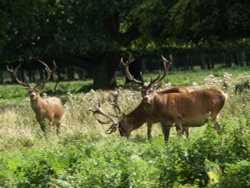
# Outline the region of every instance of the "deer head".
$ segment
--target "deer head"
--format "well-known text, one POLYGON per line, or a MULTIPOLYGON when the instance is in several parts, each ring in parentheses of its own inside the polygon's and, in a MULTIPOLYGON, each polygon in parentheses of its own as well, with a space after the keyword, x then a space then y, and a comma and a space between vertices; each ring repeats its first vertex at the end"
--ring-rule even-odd
POLYGON ((109 114, 103 111, 102 106, 104 105, 105 101, 103 97, 98 100, 97 104, 92 111, 92 108, 91 110, 96 120, 101 124, 111 124, 111 125, 108 130, 107 128, 106 134, 110 134, 118 130, 121 136, 125 136, 128 137, 130 132, 129 129, 128 125, 126 123, 126 116, 121 110, 118 104, 118 98, 119 94, 118 90, 116 94, 112 93, 111 92, 107 102, 112 108, 114 112, 114 114, 109 114), (97 116, 101 116, 101 118, 99 117, 97 116))
POLYGON ((31 100, 35 100, 40 96, 39 93, 41 89, 43 89, 46 83, 51 77, 52 74, 56 67, 56 65, 54 61, 53 60, 54 67, 53 71, 51 70, 47 64, 40 60, 38 61, 45 66, 45 69, 47 73, 47 77, 43 80, 39 81, 36 85, 36 86, 33 87, 26 81, 25 80, 23 81, 18 78, 18 70, 22 65, 22 63, 20 64, 14 69, 11 67, 10 68, 7 64, 7 69, 11 74, 12 72, 13 77, 16 79, 17 83, 24 87, 27 91, 28 89, 28 93, 31 100))
POLYGON ((160 86, 161 82, 164 78, 168 72, 172 62, 172 57, 170 54, 170 60, 168 60, 162 55, 161 55, 163 66, 164 64, 164 71, 162 75, 159 73, 157 77, 155 79, 151 80, 149 84, 146 84, 143 79, 141 80, 135 79, 133 75, 130 73, 129 68, 129 64, 133 62, 134 60, 130 52, 128 59, 125 62, 123 58, 122 57, 120 61, 121 63, 125 67, 125 71, 127 78, 136 84, 139 85, 140 91, 142 95, 143 100, 146 102, 148 101, 148 96, 151 94, 160 86))

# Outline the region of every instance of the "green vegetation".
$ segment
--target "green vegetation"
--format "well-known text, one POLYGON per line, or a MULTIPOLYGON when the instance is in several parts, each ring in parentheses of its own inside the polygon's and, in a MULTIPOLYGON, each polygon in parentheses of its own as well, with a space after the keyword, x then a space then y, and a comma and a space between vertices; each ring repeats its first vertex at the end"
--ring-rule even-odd
MULTIPOLYGON (((225 65, 229 67, 233 65, 250 65, 249 54, 250 38, 250 24, 249 20, 250 14, 250 3, 246 1, 186 0, 121 0, 117 1, 103 0, 35 0, 22 0, 16 1, 0 0, 0 54, 0 72, 4 70, 6 64, 17 64, 21 62, 29 62, 33 65, 28 68, 33 69, 37 64, 37 59, 50 60, 56 60, 58 66, 64 66, 69 67, 76 66, 86 69, 93 80, 93 88, 98 89, 115 88, 115 75, 120 58, 128 52, 133 52, 136 57, 143 58, 147 57, 158 58, 162 54, 166 55, 171 53, 176 61, 175 68, 188 69, 198 64, 202 68, 213 68, 215 64, 225 65)), ((136 73, 141 72, 138 67, 136 73)))
MULTIPOLYGON (((249 89, 244 88, 239 92, 235 93, 235 85, 239 83, 243 77, 248 79, 247 74, 249 70, 233 69, 213 72, 214 76, 210 75, 212 72, 205 71, 201 72, 175 72, 170 74, 165 81, 169 81, 174 85, 189 84, 192 88, 219 87, 229 94, 229 99, 221 115, 220 123, 223 129, 222 135, 218 135, 214 129, 209 124, 199 128, 191 128, 189 140, 177 136, 176 131, 172 129, 170 142, 165 145, 159 125, 153 126, 153 138, 150 143, 146 138, 146 125, 133 132, 130 139, 122 138, 117 132, 110 135, 105 135, 105 131, 108 127, 97 123, 89 110, 95 105, 98 98, 103 95, 107 96, 108 91, 99 91, 79 92, 83 83, 75 82, 63 82, 58 85, 58 90, 63 92, 53 92, 48 95, 57 95, 64 99, 66 110, 61 134, 57 137, 53 131, 45 137, 43 136, 26 97, 25 90, 19 86, 1 86, 0 135, 0 187, 126 187, 250 187, 250 126, 250 100, 249 89), (194 81, 198 83, 191 86, 194 81), (225 71, 231 74, 224 74, 225 71)), ((126 113, 132 110, 140 101, 140 93, 129 89, 120 89, 119 104, 126 113)), ((45 92, 53 91, 54 84, 48 83, 45 88, 45 92)), ((119 85, 123 87, 121 79, 119 78, 119 85)), ((150 78, 149 74, 145 80, 150 78)), ((86 85, 91 84, 87 81, 86 85)))

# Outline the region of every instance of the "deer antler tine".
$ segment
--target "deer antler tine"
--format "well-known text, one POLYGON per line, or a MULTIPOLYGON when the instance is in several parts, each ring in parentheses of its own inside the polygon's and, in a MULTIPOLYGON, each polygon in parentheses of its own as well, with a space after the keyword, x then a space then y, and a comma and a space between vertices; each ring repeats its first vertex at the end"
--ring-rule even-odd
POLYGON ((119 90, 115 90, 117 91, 117 94, 113 93, 110 93, 109 100, 110 104, 112 105, 114 110, 116 114, 116 117, 119 117, 122 113, 120 108, 118 104, 118 102, 119 90))
POLYGON ((118 125, 117 124, 113 124, 106 132, 106 134, 110 134, 116 131, 118 127, 118 125))
POLYGON ((91 110, 96 120, 101 124, 107 124, 112 122, 113 124, 117 123, 111 118, 112 117, 104 112, 103 111, 101 108, 101 107, 104 102, 104 98, 102 97, 103 98, 99 98, 96 106, 94 110, 91 109, 90 112, 91 110), (108 119, 105 121, 101 120, 96 117, 96 114, 102 115, 104 117, 108 119))
POLYGON ((54 66, 54 71, 57 67, 56 62, 54 60, 52 61, 54 66))
MULTIPOLYGON (((164 78, 168 72, 171 65, 172 64, 170 60, 169 62, 163 55, 161 55, 163 66, 164 64, 164 71, 162 76, 160 76, 160 72, 157 77, 157 78, 153 80, 150 84, 151 84, 155 86, 159 85, 159 81, 160 83, 164 78)), ((172 59, 172 54, 171 57, 172 59)))
POLYGON ((19 80, 17 73, 19 68, 21 67, 22 63, 20 63, 14 70, 12 66, 11 68, 7 65, 6 67, 8 71, 12 73, 14 78, 16 79, 17 83, 18 83, 28 89, 29 87, 30 89, 30 85, 26 82, 22 82, 24 81, 19 80))
POLYGON ((10 68, 9 65, 6 65, 6 69, 10 72, 13 72, 13 67, 10 68))
POLYGON ((47 73, 47 78, 37 83, 36 88, 40 89, 39 90, 43 88, 45 85, 47 81, 49 81, 54 70, 52 71, 46 63, 39 59, 38 61, 45 66, 45 69, 47 73))
POLYGON ((130 73, 129 68, 129 64, 133 62, 134 60, 134 58, 133 58, 131 53, 129 53, 129 56, 127 62, 126 60, 126 64, 123 59, 122 57, 120 61, 121 63, 125 68, 125 72, 128 79, 136 83, 136 84, 143 85, 144 85, 144 82, 141 81, 134 78, 134 76, 130 73))

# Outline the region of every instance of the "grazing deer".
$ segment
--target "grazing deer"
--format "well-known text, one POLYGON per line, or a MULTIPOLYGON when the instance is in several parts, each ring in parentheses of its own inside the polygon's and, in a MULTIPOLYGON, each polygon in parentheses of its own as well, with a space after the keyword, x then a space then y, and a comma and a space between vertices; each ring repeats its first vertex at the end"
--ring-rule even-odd
MULTIPOLYGON (((127 114, 122 113, 117 101, 118 101, 118 94, 111 94, 109 98, 109 103, 114 107, 115 115, 118 121, 115 120, 109 115, 104 112, 101 107, 104 103, 104 99, 99 99, 97 106, 92 111, 94 115, 98 114, 102 116, 108 120, 103 121, 95 116, 98 122, 102 124, 107 124, 112 123, 112 126, 108 129, 106 133, 110 134, 118 129, 119 129, 121 135, 129 137, 130 132, 140 127, 146 122, 148 127, 147 133, 148 139, 152 139, 151 132, 153 123, 161 122, 163 131, 165 129, 165 125, 162 124, 166 122, 160 120, 156 118, 150 113, 145 110, 147 104, 143 100, 134 110, 127 114)), ((121 58, 121 62, 125 67, 127 77, 132 81, 140 85, 140 90, 143 97, 152 93, 153 93, 156 88, 159 87, 161 81, 165 76, 169 67, 167 65, 167 60, 162 56, 163 63, 165 68, 163 76, 159 76, 153 80, 147 85, 142 81, 137 80, 133 78, 128 69, 128 65, 133 61, 130 55, 128 62, 127 60, 126 64, 121 58)), ((190 92, 188 88, 184 87, 174 87, 166 89, 157 92, 164 93, 183 93, 190 92)), ((185 128, 185 134, 188 138, 188 128, 185 128)))
MULTIPOLYGON (((118 129, 120 133, 121 136, 124 136, 129 137, 131 132, 136 129, 140 128, 144 123, 147 123, 148 127, 147 135, 149 140, 152 138, 151 133, 152 124, 160 122, 165 135, 166 133, 166 125, 169 129, 167 130, 170 131, 170 127, 172 127, 173 126, 169 124, 165 125, 165 121, 161 121, 159 118, 155 117, 150 113, 147 112, 145 104, 143 100, 136 108, 127 114, 123 113, 118 104, 118 99, 119 93, 115 94, 111 92, 108 102, 113 107, 115 114, 110 115, 104 112, 103 108, 102 110, 102 105, 105 103, 104 98, 100 98, 98 101, 97 106, 96 104, 95 109, 91 110, 93 113, 97 121, 101 124, 112 124, 110 128, 105 133, 110 134, 114 132, 118 129), (98 118, 96 115, 100 115, 103 116, 102 119, 98 118), (104 121, 103 118, 104 118, 106 119, 104 121)), ((180 90, 185 88, 181 88, 175 87, 170 89, 169 88, 170 92, 180 90)), ((183 131, 188 139, 188 128, 187 128, 183 131)), ((167 89, 164 91, 167 93, 167 89)))
MULTIPOLYGON (((135 60, 134 59, 130 53, 128 59, 125 63, 122 57, 120 61, 125 68, 125 72, 128 79, 139 86, 141 94, 143 99, 147 96, 155 92, 156 89, 161 85, 161 81, 163 80, 167 73, 171 64, 172 60, 172 56, 170 54, 170 58, 168 61, 162 54, 161 56, 164 67, 164 71, 162 77, 159 73, 158 77, 153 80, 151 80, 149 84, 146 84, 143 79, 141 80, 135 79, 129 70, 129 64, 133 62, 135 60)), ((161 90, 160 93, 186 93, 191 92, 189 88, 182 86, 178 86, 180 87, 174 87, 161 90)), ((151 134, 152 130, 152 126, 153 122, 160 122, 158 121, 153 120, 153 115, 148 112, 147 111, 148 116, 151 116, 147 118, 145 122, 147 122, 147 133, 148 139, 152 138, 151 134)), ((184 132, 186 137, 188 138, 189 136, 189 132, 188 128, 185 128, 184 132)), ((145 104, 140 104, 141 108, 145 108, 145 104)), ((142 75, 141 78, 143 78, 142 75)))
MULTIPOLYGON (((99 100, 98 104, 93 111, 94 115, 99 114, 108 119, 106 121, 102 121, 95 116, 99 123, 104 124, 113 123, 106 132, 108 135, 114 132, 118 129, 121 135, 124 136, 129 137, 131 131, 140 127, 144 123, 151 120, 153 123, 157 122, 161 122, 165 142, 169 140, 170 129, 173 123, 175 124, 176 128, 180 134, 183 134, 187 127, 199 127, 205 124, 210 116, 214 127, 220 134, 220 126, 218 122, 218 117, 226 101, 227 97, 221 90, 215 89, 203 89, 185 93, 172 93, 165 90, 158 92, 150 92, 146 91, 141 102, 138 107, 131 112, 127 114, 122 113, 118 105, 117 100, 118 96, 113 95, 113 100, 109 100, 115 111, 117 120, 115 120, 109 115, 104 112, 101 107, 104 100, 99 100), (150 120, 146 119, 150 117, 150 120)), ((170 65, 166 65, 167 61, 163 63, 166 71, 170 65)), ((160 77, 154 80, 162 80, 160 77)), ((151 85, 158 85, 157 81, 156 83, 151 85)))
MULTIPOLYGON (((60 99, 55 97, 50 97, 46 99, 41 98, 39 91, 44 87, 46 83, 50 78, 53 72, 48 66, 47 64, 40 60, 38 61, 43 64, 47 73, 47 78, 37 83, 38 84, 34 87, 33 88, 30 84, 25 81, 21 81, 18 77, 18 70, 21 66, 23 64, 19 64, 15 69, 7 67, 7 70, 12 73, 13 76, 20 85, 27 89, 29 97, 31 102, 31 106, 36 116, 36 118, 43 132, 45 132, 45 122, 47 119, 50 123, 50 127, 56 127, 56 131, 58 135, 60 132, 61 120, 63 116, 64 112, 64 107, 60 99)), ((56 67, 55 62, 54 65, 56 67)))
MULTIPOLYGON (((227 95, 223 91, 216 89, 203 89, 201 90, 183 93, 157 92, 145 92, 143 96, 144 107, 145 111, 155 118, 162 122, 162 126, 164 135, 166 142, 169 138, 169 128, 174 122, 179 133, 182 134, 190 127, 199 127, 203 125, 207 122, 210 116, 214 127, 220 134, 220 126, 218 122, 218 117, 221 111, 224 106, 227 99, 227 95)), ((162 56, 163 61, 165 69, 164 76, 170 68, 171 62, 168 61, 162 56)), ((158 80, 162 80, 160 76, 158 80)), ((159 84, 157 82, 153 85, 159 84)), ((188 136, 188 133, 185 134, 188 136)))

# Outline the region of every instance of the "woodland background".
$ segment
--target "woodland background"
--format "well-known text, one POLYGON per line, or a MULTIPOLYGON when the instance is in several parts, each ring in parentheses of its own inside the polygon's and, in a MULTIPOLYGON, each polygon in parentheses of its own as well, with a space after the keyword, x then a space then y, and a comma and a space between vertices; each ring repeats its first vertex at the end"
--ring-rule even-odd
MULTIPOLYGON (((219 67, 231 67, 235 65, 250 66, 250 52, 249 48, 250 42, 250 24, 249 20, 250 14, 250 2, 246 0, 133 0, 38 0, 20 0, 16 1, 0 0, 0 83, 10 82, 9 76, 6 72, 6 64, 16 65, 24 62, 23 68, 29 81, 37 80, 36 76, 43 77, 43 73, 37 60, 41 59, 50 64, 54 59, 58 66, 58 80, 69 80, 89 78, 93 80, 92 88, 97 89, 112 88, 116 86, 116 77, 120 69, 119 60, 129 52, 133 53, 137 61, 131 65, 131 71, 138 79, 141 71, 150 71, 160 68, 160 55, 173 55, 174 63, 172 68, 178 70, 197 69, 211 69, 219 67)), ((24 76, 22 70, 20 76, 24 76)))

